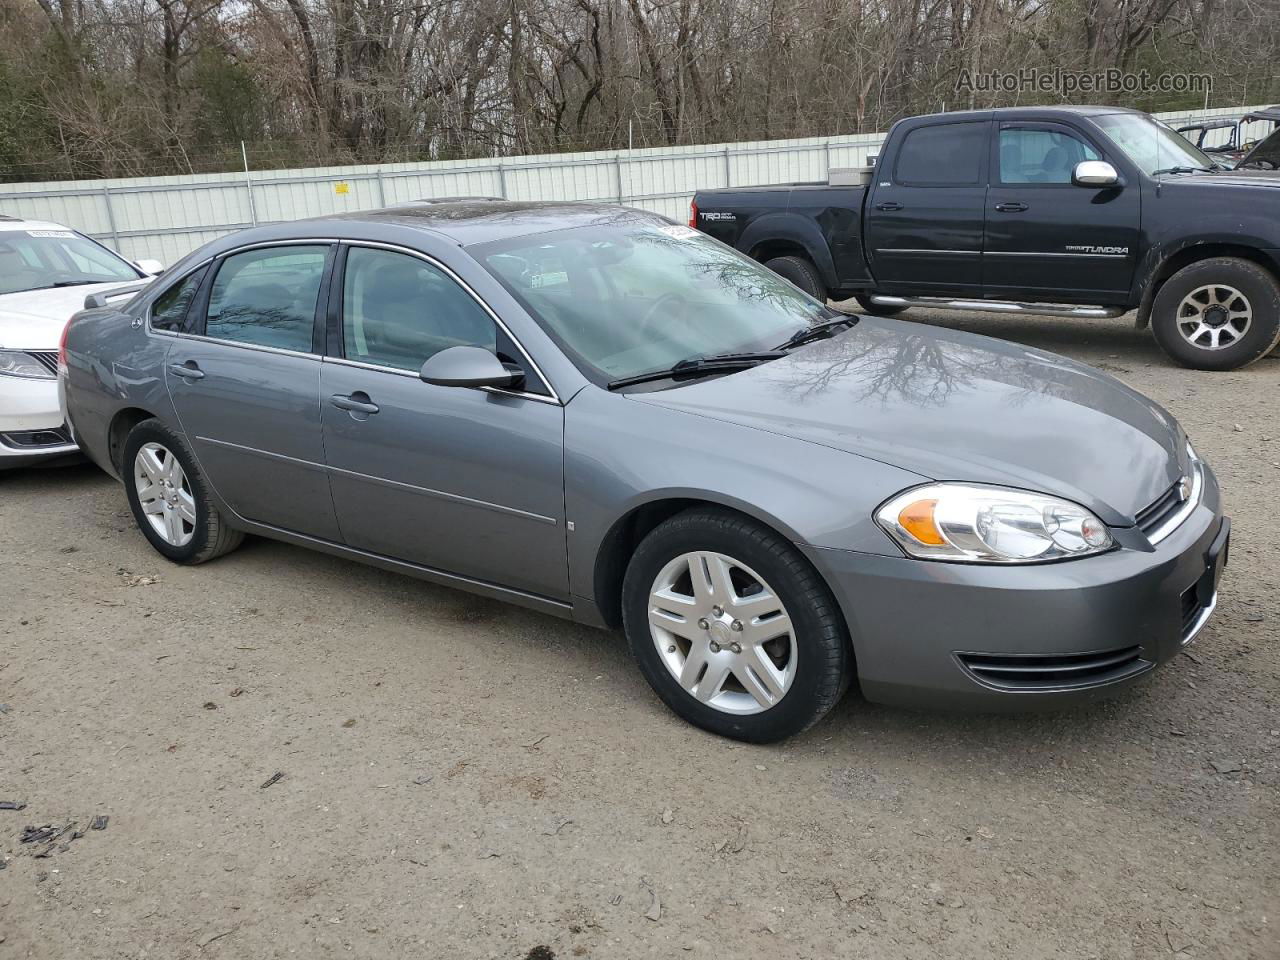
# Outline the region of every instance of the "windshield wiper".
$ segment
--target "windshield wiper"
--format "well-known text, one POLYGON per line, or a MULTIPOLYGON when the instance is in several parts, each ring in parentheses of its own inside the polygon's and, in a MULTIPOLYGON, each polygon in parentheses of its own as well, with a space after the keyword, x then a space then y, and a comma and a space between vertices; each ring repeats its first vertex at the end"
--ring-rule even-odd
POLYGON ((798 330, 779 346, 777 350, 789 350, 810 342, 832 336, 837 328, 844 325, 854 326, 859 320, 858 316, 846 315, 840 315, 798 330))
POLYGON ((91 279, 80 279, 78 280, 65 280, 55 282, 49 286, 55 288, 68 287, 80 285, 89 285, 104 282, 111 282, 91 279))
POLYGON ((1187 174, 1201 172, 1211 173, 1215 171, 1212 167, 1197 166, 1172 166, 1154 171, 1151 176, 1155 177, 1164 174, 1187 174))
POLYGON ((668 379, 683 379, 713 373, 745 369, 786 356, 785 352, 780 349, 766 351, 734 353, 689 357, 668 368, 650 371, 610 381, 606 387, 611 390, 631 385, 668 379))

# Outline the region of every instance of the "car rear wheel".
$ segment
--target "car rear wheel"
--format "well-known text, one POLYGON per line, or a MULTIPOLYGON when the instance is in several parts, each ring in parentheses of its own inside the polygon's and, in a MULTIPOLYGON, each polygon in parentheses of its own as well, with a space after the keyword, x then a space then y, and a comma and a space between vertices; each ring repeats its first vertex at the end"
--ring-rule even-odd
POLYGON ((643 541, 628 566, 623 589, 624 624, 630 647, 645 677, 664 702, 681 717, 706 730, 740 740, 763 743, 790 737, 814 724, 834 706, 848 686, 852 668, 851 648, 840 612, 821 577, 789 542, 770 530, 730 511, 707 508, 686 511, 657 526, 643 541))
POLYGON ((130 506, 140 530, 156 550, 170 560, 184 564, 202 563, 232 550, 243 541, 243 533, 230 527, 211 499, 203 476, 183 439, 154 418, 140 423, 131 430, 125 443, 122 473, 130 506))
POLYGON ((828 290, 814 264, 804 257, 796 255, 788 255, 768 260, 763 265, 788 280, 804 292, 825 303, 828 297, 828 290))
POLYGON ((858 295, 855 299, 864 312, 875 316, 892 317, 904 312, 908 307, 904 305, 894 306, 877 304, 872 300, 870 295, 858 295))
POLYGON ((1162 286, 1153 303, 1151 325, 1158 344, 1171 358, 1188 367, 1206 370, 1230 370, 1240 368, 1268 354, 1280 341, 1280 287, 1270 273, 1250 261, 1236 258, 1214 258, 1193 264, 1180 270, 1162 286))

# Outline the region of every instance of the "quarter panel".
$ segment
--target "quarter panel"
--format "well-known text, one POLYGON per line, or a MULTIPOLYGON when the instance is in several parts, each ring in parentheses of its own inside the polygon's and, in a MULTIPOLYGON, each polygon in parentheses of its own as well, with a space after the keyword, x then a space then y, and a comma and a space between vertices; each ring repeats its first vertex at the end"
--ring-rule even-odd
POLYGON ((633 400, 623 395, 588 386, 566 407, 565 466, 566 517, 574 526, 569 535, 570 590, 579 597, 594 597, 594 569, 603 539, 618 520, 640 505, 667 499, 697 499, 725 505, 756 518, 793 541, 890 556, 902 555, 872 520, 873 509, 888 496, 925 479, 919 475, 824 446, 633 400))

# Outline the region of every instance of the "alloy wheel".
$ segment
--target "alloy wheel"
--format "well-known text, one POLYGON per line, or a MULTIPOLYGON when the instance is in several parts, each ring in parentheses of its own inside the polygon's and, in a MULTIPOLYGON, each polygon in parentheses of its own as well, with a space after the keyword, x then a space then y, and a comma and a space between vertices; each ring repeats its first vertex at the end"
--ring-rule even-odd
POLYGON ((741 715, 760 713, 780 703, 795 679, 798 655, 791 618, 778 595, 758 573, 730 556, 709 550, 682 554, 668 563, 657 575, 650 590, 648 618, 652 639, 664 665, 684 690, 700 702, 725 713, 741 715))
POLYGON ((160 443, 148 442, 138 449, 134 464, 134 477, 135 489, 142 512, 153 530, 165 543, 175 547, 186 546, 194 536, 197 522, 194 496, 187 476, 178 460, 171 451, 160 443))
POLYGON ((1235 345, 1245 336, 1252 321, 1253 313, 1251 304, 1245 295, 1233 287, 1219 283, 1200 287, 1188 294, 1179 305, 1176 317, 1178 331, 1187 342, 1198 349, 1219 350, 1235 345))

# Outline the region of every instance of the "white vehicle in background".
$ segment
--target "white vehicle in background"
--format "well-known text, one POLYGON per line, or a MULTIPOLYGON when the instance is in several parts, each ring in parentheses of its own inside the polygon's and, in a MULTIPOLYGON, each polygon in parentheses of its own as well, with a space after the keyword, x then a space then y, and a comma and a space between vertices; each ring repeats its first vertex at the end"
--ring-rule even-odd
POLYGON ((71 315, 84 308, 86 295, 124 288, 132 290, 146 285, 163 267, 155 261, 130 262, 90 238, 61 225, 0 215, 0 469, 66 457, 79 449, 65 426, 59 400, 57 374, 59 341, 64 328, 71 315))

